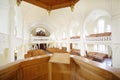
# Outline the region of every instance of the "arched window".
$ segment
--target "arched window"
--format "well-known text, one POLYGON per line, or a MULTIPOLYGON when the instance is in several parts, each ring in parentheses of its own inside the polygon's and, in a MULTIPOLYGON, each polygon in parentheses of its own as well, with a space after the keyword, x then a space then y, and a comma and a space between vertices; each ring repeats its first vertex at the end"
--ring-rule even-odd
POLYGON ((63 32, 63 34, 62 38, 65 39, 67 37, 65 32, 63 32))
POLYGON ((106 30, 106 32, 111 32, 111 26, 109 25, 107 25, 106 30))
POLYGON ((102 33, 106 30, 104 30, 105 23, 103 19, 99 19, 101 20, 98 20, 98 26, 97 24, 98 29, 97 27, 98 31, 97 29, 98 33, 102 33))
MULTIPOLYGON (((104 33, 104 32, 111 32, 111 26, 110 25, 107 25, 107 26, 105 25, 105 22, 104 19, 99 19, 97 23, 97 28, 94 28, 94 33, 104 33), (105 27, 107 27, 105 28, 105 27)), ((94 45, 94 51, 103 52, 107 53, 108 50, 107 50, 107 46, 104 45, 94 45)))
MULTIPOLYGON (((104 28, 105 24, 103 19, 99 19, 97 23, 97 28, 94 29, 94 33, 103 33, 105 31, 104 28)), ((100 51, 104 52, 105 50, 105 45, 94 45, 94 51, 100 51)))

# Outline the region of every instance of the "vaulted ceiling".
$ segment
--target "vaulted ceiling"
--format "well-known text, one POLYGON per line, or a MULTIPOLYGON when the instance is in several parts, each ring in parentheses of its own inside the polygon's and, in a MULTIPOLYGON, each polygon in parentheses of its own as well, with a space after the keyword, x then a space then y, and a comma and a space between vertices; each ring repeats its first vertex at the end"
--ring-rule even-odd
MULTIPOLYGON (((57 9, 55 10, 53 9, 50 15, 51 16, 48 16, 48 12, 43 7, 39 7, 34 4, 29 4, 31 3, 26 1, 35 1, 33 0, 26 0, 24 1, 22 1, 21 8, 22 6, 22 11, 24 19, 24 25, 26 29, 28 30, 32 29, 36 27, 40 27, 39 26, 43 27, 49 31, 50 33, 50 34, 54 32, 56 36, 58 35, 62 35, 61 31, 62 32, 64 32, 68 34, 69 37, 69 33, 73 32, 75 34, 80 34, 82 31, 84 26, 84 22, 87 21, 89 21, 89 23, 92 21, 97 20, 95 19, 100 17, 98 16, 102 16, 104 15, 100 12, 96 13, 98 14, 92 14, 94 15, 90 16, 90 13, 97 10, 104 10, 109 12, 111 9, 111 5, 109 1, 107 0, 80 0, 75 4, 74 8, 74 12, 71 12, 70 8, 68 7, 57 9), (89 19, 90 20, 86 20, 87 16, 89 19), (90 18, 88 17, 89 15, 90 17, 90 18), (31 28, 29 29, 26 28, 31 28)), ((55 3, 54 0, 52 3, 47 3, 47 5, 54 5, 56 3, 56 4, 63 3, 64 1, 65 0, 61 0, 62 1, 63 2, 56 2, 58 1, 61 1, 59 0, 57 0, 56 1, 55 3)), ((47 1, 49 2, 52 0, 39 0, 39 1, 43 1, 42 2, 42 3, 46 3, 47 1)), ((92 26, 87 25, 87 28, 89 28, 92 26)), ((67 3, 68 0, 66 0, 67 3)))

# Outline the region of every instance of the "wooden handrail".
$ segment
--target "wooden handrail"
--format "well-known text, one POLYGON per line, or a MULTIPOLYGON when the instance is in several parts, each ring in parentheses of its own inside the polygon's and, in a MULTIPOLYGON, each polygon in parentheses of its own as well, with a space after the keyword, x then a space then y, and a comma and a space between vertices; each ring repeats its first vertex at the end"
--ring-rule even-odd
POLYGON ((104 66, 101 64, 97 62, 92 61, 79 56, 74 56, 70 58, 70 64, 52 63, 51 62, 51 66, 49 69, 49 60, 51 56, 52 55, 41 55, 43 56, 39 56, 22 60, 20 61, 14 62, 9 65, 7 65, 0 67, 0 80, 50 80, 49 74, 50 72, 48 71, 51 71, 51 76, 52 74, 51 80, 120 80, 120 69, 116 69, 111 67, 104 66))
POLYGON ((79 56, 74 56, 73 59, 75 61, 76 65, 76 71, 77 75, 81 75, 83 76, 77 76, 75 77, 79 79, 78 80, 82 79, 80 78, 87 80, 120 80, 120 69, 113 68, 108 66, 103 65, 100 63, 93 61, 87 59, 79 56), (83 75, 84 73, 86 75, 83 75))

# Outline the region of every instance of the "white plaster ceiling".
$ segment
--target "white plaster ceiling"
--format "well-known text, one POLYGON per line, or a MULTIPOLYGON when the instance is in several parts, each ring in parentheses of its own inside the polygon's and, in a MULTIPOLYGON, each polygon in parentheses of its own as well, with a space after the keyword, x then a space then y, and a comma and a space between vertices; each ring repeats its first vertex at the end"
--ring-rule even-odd
MULTIPOLYGON (((95 10, 100 9, 98 10, 102 9, 107 11, 110 12, 111 8, 111 1, 109 0, 80 0, 75 6, 74 12, 71 12, 70 8, 69 7, 58 9, 51 11, 51 13, 49 17, 47 12, 48 11, 44 9, 28 3, 24 2, 22 2, 21 6, 22 8, 24 20, 24 24, 26 28, 27 26, 29 30, 30 29, 33 27, 37 27, 35 26, 41 25, 51 33, 55 32, 53 33, 60 35, 62 31, 63 32, 64 32, 68 34, 69 34, 70 30, 71 31, 76 34, 80 33, 83 28, 83 24, 86 18, 89 14, 90 13, 95 10)), ((95 15, 92 15, 90 20, 88 20, 89 22, 97 18, 96 17, 95 15)), ((95 14, 98 15, 100 14, 95 14)))

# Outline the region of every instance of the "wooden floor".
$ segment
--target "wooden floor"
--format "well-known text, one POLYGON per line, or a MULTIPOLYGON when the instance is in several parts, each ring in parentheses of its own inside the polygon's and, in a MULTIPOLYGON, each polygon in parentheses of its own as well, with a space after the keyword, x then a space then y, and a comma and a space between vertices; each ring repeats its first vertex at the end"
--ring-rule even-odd
POLYGON ((102 62, 101 62, 103 65, 108 66, 112 66, 112 59, 108 58, 107 58, 102 62))

